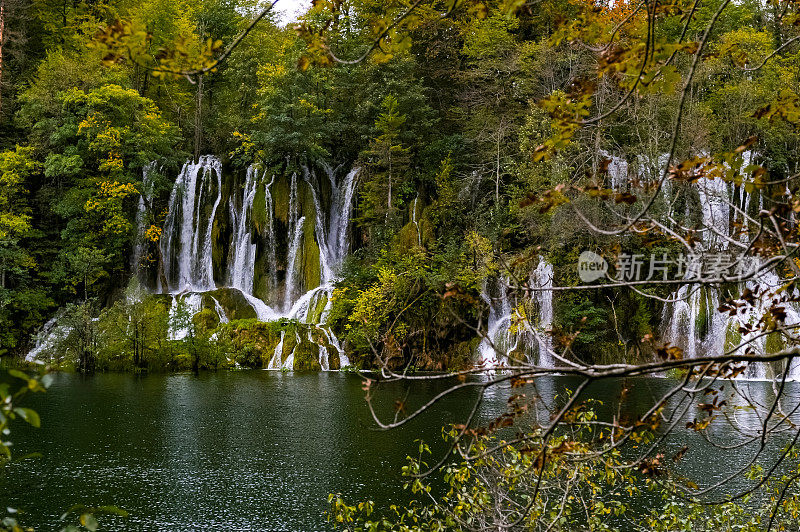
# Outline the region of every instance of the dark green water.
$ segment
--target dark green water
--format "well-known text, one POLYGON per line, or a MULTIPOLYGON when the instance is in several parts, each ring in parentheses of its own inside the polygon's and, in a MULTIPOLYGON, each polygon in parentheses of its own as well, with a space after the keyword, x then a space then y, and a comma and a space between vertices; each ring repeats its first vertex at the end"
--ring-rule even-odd
MULTIPOLYGON (((324 519, 327 493, 342 492, 349 501, 371 499, 380 505, 406 501, 399 472, 417 437, 439 442, 442 424, 463 420, 476 393, 469 390, 452 397, 408 427, 390 432, 374 431, 358 376, 334 373, 290 374, 262 371, 136 377, 129 375, 99 375, 89 378, 59 373, 48 393, 27 403, 41 413, 42 429, 14 428, 15 453, 40 452, 44 456, 11 466, 0 484, 0 503, 26 511, 23 521, 39 530, 56 530, 60 514, 74 504, 98 505, 113 504, 131 513, 127 521, 105 520, 105 530, 219 530, 314 531, 331 529, 324 519)), ((684 469, 711 481, 731 469, 730 456, 723 461, 713 450, 688 452, 684 469)), ((499 389, 486 397, 479 415, 485 420, 502 413, 511 390, 499 389)), ((646 402, 667 385, 664 380, 638 380, 633 404, 646 402)), ((445 383, 416 383, 411 389, 408 401, 419 403, 441 390, 445 383)), ((573 382, 566 379, 550 379, 539 382, 538 392, 548 399, 573 382)), ((610 383, 591 389, 591 395, 611 401, 618 395, 619 383, 610 383)), ((397 397, 406 396, 407 385, 396 385, 382 394, 385 412, 397 397)), ((669 444, 698 443, 698 437, 685 431, 669 444)), ((753 383, 756 389, 766 394, 766 383, 753 383)), ((733 461, 746 457, 748 450, 739 450, 733 461)))
MULTIPOLYGON (((60 514, 77 502, 91 506, 113 504, 130 512, 129 520, 113 525, 130 530, 277 530, 310 531, 330 529, 323 516, 328 493, 341 492, 354 501, 370 498, 381 503, 404 501, 399 471, 416 438, 438 439, 442 424, 460 413, 469 393, 453 399, 405 430, 387 433, 372 430, 359 377, 339 373, 289 374, 261 371, 205 374, 137 377, 126 375, 99 375, 89 378, 60 373, 47 393, 27 403, 41 414, 43 428, 31 431, 18 424, 14 436, 16 455, 37 451, 43 457, 15 465, 8 471, 0 492, 2 504, 26 510, 25 522, 45 531, 57 528, 60 514)), ((429 396, 441 386, 422 384, 415 386, 415 397, 429 396)))

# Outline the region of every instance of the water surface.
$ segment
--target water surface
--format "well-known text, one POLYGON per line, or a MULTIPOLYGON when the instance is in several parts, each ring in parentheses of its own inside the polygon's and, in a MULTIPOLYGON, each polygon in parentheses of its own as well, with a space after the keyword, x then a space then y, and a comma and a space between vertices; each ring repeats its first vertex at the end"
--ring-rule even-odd
MULTIPOLYGON (((113 504, 131 513, 127 520, 105 520, 103 529, 188 531, 206 529, 220 530, 319 531, 332 529, 324 517, 327 494, 340 491, 348 501, 373 500, 379 505, 406 502, 399 471, 417 438, 439 443, 443 424, 463 420, 478 392, 471 390, 455 395, 405 428, 388 432, 376 431, 366 405, 360 377, 342 373, 286 373, 266 371, 244 371, 186 375, 155 375, 140 377, 112 373, 86 377, 58 373, 48 393, 35 396, 27 404, 41 413, 42 429, 14 428, 15 455, 38 451, 43 457, 11 465, 0 485, 0 503, 26 511, 23 521, 39 530, 57 530, 60 514, 75 504, 94 506, 113 504)), ((667 443, 672 450, 687 442, 692 446, 680 468, 710 483, 730 472, 733 464, 747 459, 752 451, 746 447, 724 456, 701 445, 701 438, 679 423, 679 433, 667 443)), ((410 409, 443 389, 446 383, 394 384, 378 401, 382 414, 392 410, 395 398, 407 398, 410 409)), ((645 405, 673 382, 656 379, 634 381, 630 404, 645 405)), ((506 387, 489 393, 479 409, 480 419, 486 420, 501 414, 512 391, 506 387)), ((548 402, 576 381, 564 378, 539 379, 536 391, 548 402)), ((598 383, 587 394, 613 405, 623 383, 598 383)), ((750 384, 763 402, 769 394, 769 383, 750 384)), ((724 430, 713 434, 724 441, 729 436, 724 430)))

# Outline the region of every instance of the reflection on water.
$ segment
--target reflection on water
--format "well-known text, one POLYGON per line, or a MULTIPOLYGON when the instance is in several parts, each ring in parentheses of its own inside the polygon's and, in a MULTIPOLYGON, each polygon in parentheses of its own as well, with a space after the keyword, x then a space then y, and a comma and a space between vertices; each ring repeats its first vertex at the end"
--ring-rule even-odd
MULTIPOLYGON (((100 375, 88 378, 60 373, 46 395, 34 397, 30 405, 41 413, 42 429, 15 428, 15 453, 41 452, 42 458, 13 465, 0 486, 1 503, 28 511, 23 521, 42 530, 56 529, 59 515, 74 504, 98 505, 113 504, 131 512, 127 521, 106 523, 108 529, 189 531, 201 529, 314 531, 331 529, 323 517, 328 492, 342 492, 348 501, 371 499, 380 505, 405 501, 399 471, 418 437, 438 443, 444 423, 462 421, 478 394, 476 387, 454 394, 426 415, 398 431, 376 432, 366 407, 359 377, 334 373, 294 374, 254 371, 209 374, 136 377, 128 375, 100 375)), ((680 471, 712 483, 731 471, 731 464, 751 457, 753 448, 744 446, 723 459, 681 421, 681 431, 665 444, 669 450, 691 445, 680 471)), ((637 415, 675 381, 640 379, 634 381, 597 383, 585 393, 604 402, 605 416, 637 415), (619 410, 613 407, 624 386, 630 387, 628 406, 619 410)), ((535 387, 511 390, 508 385, 487 393, 477 414, 484 421, 503 413, 510 395, 521 391, 536 399, 540 422, 549 419, 544 408, 558 402, 566 387, 575 387, 577 380, 566 378, 537 379, 535 387)), ((394 383, 380 398, 378 411, 389 415, 397 398, 407 397, 409 411, 445 388, 446 382, 394 383)), ((711 436, 730 445, 764 423, 757 413, 744 409, 734 411, 743 433, 721 428, 712 430, 711 436)), ((770 383, 739 384, 741 394, 766 404, 773 395, 770 383)), ((788 410, 798 404, 798 385, 790 383, 783 405, 788 410)), ((693 418, 696 409, 687 402, 686 419, 693 418)))

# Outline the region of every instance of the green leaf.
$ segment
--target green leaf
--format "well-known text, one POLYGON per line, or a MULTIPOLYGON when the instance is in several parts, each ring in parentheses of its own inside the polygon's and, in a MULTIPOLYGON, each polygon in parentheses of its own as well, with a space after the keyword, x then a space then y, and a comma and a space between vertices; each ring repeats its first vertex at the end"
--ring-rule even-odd
POLYGON ((98 529, 99 525, 96 519, 93 515, 89 513, 81 514, 80 520, 81 524, 85 527, 92 532, 94 532, 98 529))
POLYGON ((41 427, 40 426, 40 418, 37 412, 33 410, 28 408, 17 407, 12 410, 29 424, 37 428, 41 427))
POLYGON ((10 376, 23 380, 27 382, 31 379, 28 375, 21 371, 16 369, 9 369, 8 372, 10 376))
POLYGON ((117 515, 123 517, 128 517, 128 512, 118 507, 111 505, 107 505, 105 506, 101 506, 94 508, 94 513, 101 513, 106 514, 117 515))

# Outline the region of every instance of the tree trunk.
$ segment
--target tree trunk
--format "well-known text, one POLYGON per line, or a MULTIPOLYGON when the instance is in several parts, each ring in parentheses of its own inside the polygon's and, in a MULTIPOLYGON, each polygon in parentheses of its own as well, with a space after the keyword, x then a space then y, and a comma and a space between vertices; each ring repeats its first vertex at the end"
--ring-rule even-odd
POLYGON ((498 130, 496 145, 496 162, 495 193, 496 207, 499 207, 500 203, 499 197, 500 183, 501 174, 500 171, 501 164, 500 157, 501 146, 502 129, 498 130))
POLYGON ((388 209, 387 218, 391 214, 392 206, 392 161, 391 144, 389 148, 388 159, 389 163, 388 178, 388 209))
POLYGON ((203 75, 199 75, 197 78, 197 86, 196 103, 195 116, 194 149, 194 159, 196 163, 199 159, 201 147, 202 129, 202 114, 203 92, 203 75))

